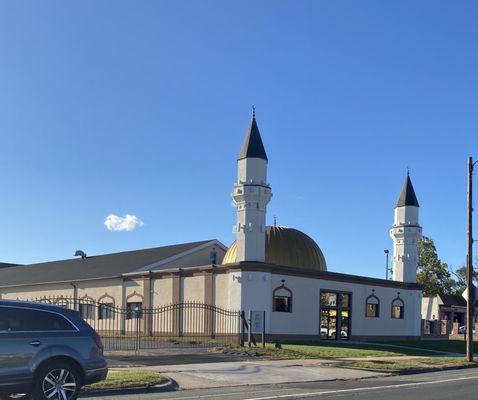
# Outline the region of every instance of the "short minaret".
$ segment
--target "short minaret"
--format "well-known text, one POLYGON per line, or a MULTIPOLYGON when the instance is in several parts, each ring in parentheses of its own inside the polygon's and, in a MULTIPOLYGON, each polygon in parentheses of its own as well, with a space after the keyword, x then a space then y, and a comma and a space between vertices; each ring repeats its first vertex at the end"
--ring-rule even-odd
POLYGON ((407 176, 403 186, 394 211, 394 224, 390 231, 390 235, 394 242, 393 263, 393 280, 404 282, 416 282, 416 275, 418 260, 418 241, 422 235, 422 229, 419 223, 419 205, 408 171, 407 176))
POLYGON ((233 230, 236 234, 237 251, 236 262, 249 261, 256 261, 261 262, 265 261, 266 207, 272 196, 271 189, 267 182, 267 157, 255 118, 255 114, 253 110, 253 116, 242 147, 238 156, 238 178, 233 189, 232 196, 237 208, 237 223, 233 230))

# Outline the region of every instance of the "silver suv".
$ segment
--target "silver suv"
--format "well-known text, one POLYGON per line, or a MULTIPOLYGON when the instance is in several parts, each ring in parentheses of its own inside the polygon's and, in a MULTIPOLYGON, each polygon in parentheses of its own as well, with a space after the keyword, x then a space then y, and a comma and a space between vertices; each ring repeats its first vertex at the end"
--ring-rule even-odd
POLYGON ((19 393, 30 393, 35 400, 75 400, 82 385, 104 380, 107 374, 107 364, 103 356, 103 345, 100 337, 80 316, 78 312, 57 306, 30 302, 4 300, 0 300, 0 396, 19 393))

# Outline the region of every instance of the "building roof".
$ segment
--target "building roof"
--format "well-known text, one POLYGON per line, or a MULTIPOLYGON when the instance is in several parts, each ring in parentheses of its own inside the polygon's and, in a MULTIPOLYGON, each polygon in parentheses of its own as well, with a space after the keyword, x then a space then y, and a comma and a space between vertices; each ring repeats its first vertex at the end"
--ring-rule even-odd
MULTIPOLYGON (((148 266, 155 270, 160 269, 161 260, 165 262, 193 251, 216 241, 212 240, 202 241, 138 250, 78 258, 4 268, 0 268, 0 287, 43 283, 62 282, 70 282, 79 280, 117 277, 131 272, 148 270, 148 266)), ((164 267, 170 267, 169 263, 164 267)))
POLYGON ((0 269, 3 268, 4 268, 12 267, 17 266, 21 264, 5 263, 1 263, 0 261, 0 269))
POLYGON ((268 160, 265 150, 258 127, 256 121, 255 116, 253 116, 244 141, 242 147, 238 156, 238 160, 246 158, 258 158, 268 160))
POLYGON ((467 303, 465 299, 460 295, 450 295, 440 294, 437 296, 439 296, 444 306, 459 306, 466 307, 467 303))
POLYGON ((419 207, 419 205, 413 186, 410 178, 408 173, 407 172, 407 176, 403 186, 397 202, 396 207, 409 206, 414 206, 419 207))

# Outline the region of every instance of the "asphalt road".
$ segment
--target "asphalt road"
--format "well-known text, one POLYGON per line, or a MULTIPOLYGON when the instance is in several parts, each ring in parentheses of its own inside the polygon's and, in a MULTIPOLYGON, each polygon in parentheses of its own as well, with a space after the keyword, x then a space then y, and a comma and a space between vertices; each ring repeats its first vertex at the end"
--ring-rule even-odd
POLYGON ((478 370, 472 369, 458 370, 393 377, 387 377, 349 381, 314 382, 295 384, 245 386, 210 389, 175 391, 166 392, 115 394, 110 396, 82 396, 82 399, 101 400, 159 400, 163 399, 178 400, 210 399, 215 400, 262 400, 315 399, 368 400, 372 399, 385 400, 447 400, 455 398, 466 400, 473 400, 478 398, 478 370))

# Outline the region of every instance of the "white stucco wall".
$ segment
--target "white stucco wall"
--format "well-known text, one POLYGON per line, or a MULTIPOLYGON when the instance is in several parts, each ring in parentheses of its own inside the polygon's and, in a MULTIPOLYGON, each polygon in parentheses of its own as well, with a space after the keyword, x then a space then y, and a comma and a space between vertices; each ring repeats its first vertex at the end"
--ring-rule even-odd
POLYGON ((242 271, 235 271, 227 274, 229 281, 229 308, 233 310, 243 310, 241 302, 242 302, 242 295, 243 287, 242 283, 243 275, 242 271))
POLYGON ((124 282, 123 287, 123 307, 125 307, 128 302, 144 302, 143 293, 143 280, 130 280, 124 282))
POLYGON ((203 274, 199 276, 185 277, 181 278, 181 293, 180 297, 181 301, 186 302, 204 302, 205 283, 203 274))
POLYGON ((351 336, 419 336, 421 332, 421 291, 415 290, 408 290, 363 284, 331 281, 273 274, 270 295, 272 300, 272 290, 282 285, 284 279, 284 285, 292 291, 293 295, 292 313, 270 312, 270 333, 283 334, 296 334, 319 335, 320 329, 320 290, 325 290, 349 292, 352 294, 351 336), (372 288, 380 301, 380 312, 378 318, 370 318, 365 316, 365 306, 366 298, 372 294, 372 288), (397 296, 399 291, 405 305, 403 319, 391 319, 391 303, 397 296))
POLYGON ((242 306, 242 310, 266 311, 265 322, 265 326, 266 332, 271 330, 271 313, 267 311, 272 309, 272 299, 271 292, 272 294, 271 278, 272 274, 267 272, 252 272, 248 271, 243 273, 242 278, 246 283, 243 289, 241 302, 242 306))
POLYGON ((173 281, 172 277, 168 276, 169 277, 164 277, 160 279, 153 279, 151 283, 152 293, 153 293, 152 300, 152 306, 154 307, 159 306, 168 305, 173 303, 173 281))
POLYGON ((283 334, 319 335, 319 297, 321 284, 317 280, 298 277, 277 275, 273 274, 269 294, 270 300, 272 304, 272 293, 275 288, 283 285, 292 291, 292 313, 278 312, 272 312, 272 306, 270 309, 270 333, 283 334))
MULTIPOLYGON (((74 297, 74 289, 72 285, 68 283, 52 283, 54 284, 35 285, 6 288, 1 289, 1 297, 5 299, 17 299, 26 300, 35 298, 52 297, 74 297)), ((116 305, 121 305, 123 293, 122 287, 123 283, 121 279, 104 279, 98 280, 84 281, 76 283, 78 298, 88 297, 97 300, 106 295, 113 297, 116 305)))
POLYGON ((60 284, 51 284, 47 286, 39 285, 24 286, 20 287, 5 288, 1 290, 1 299, 15 299, 26 300, 38 297, 62 296, 69 297, 73 297, 73 287, 69 284, 62 283, 60 284))
POLYGON ((218 307, 225 309, 231 309, 229 298, 230 288, 230 283, 232 279, 231 275, 226 273, 222 274, 213 274, 213 304, 218 307))
POLYGON ((424 297, 422 300, 422 305, 421 310, 422 318, 429 321, 432 320, 439 319, 439 310, 438 297, 424 297))
POLYGON ((121 306, 122 302, 123 290, 122 291, 123 281, 120 279, 107 279, 109 280, 87 281, 79 282, 76 284, 78 291, 78 300, 86 296, 93 299, 97 301, 102 297, 106 295, 112 297, 116 306, 121 306))

